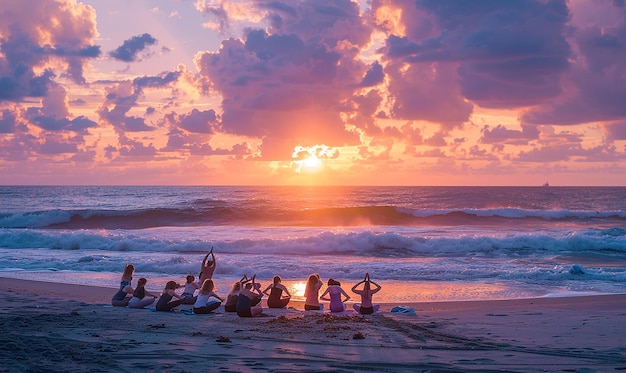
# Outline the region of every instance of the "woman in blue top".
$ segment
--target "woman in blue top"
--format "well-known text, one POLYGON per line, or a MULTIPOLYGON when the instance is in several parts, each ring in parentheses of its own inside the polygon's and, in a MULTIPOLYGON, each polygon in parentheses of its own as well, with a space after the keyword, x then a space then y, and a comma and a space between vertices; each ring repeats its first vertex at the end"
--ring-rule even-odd
POLYGON ((132 264, 127 264, 124 269, 121 280, 119 290, 112 298, 111 305, 121 307, 126 307, 128 304, 134 291, 131 285, 132 278, 135 268, 132 264))
POLYGON ((246 283, 244 287, 240 291, 237 302, 236 309, 238 316, 243 317, 252 317, 258 315, 262 313, 262 306, 258 305, 253 305, 256 301, 262 298, 263 294, 260 289, 261 285, 255 282, 256 275, 254 275, 251 280, 251 283, 246 283))

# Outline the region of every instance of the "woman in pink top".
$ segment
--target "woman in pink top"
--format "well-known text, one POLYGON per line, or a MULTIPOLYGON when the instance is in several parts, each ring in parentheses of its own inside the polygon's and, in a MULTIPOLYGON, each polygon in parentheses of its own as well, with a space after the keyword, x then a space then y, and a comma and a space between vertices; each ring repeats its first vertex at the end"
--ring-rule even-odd
POLYGON ((321 289, 322 285, 319 274, 313 274, 309 276, 306 286, 304 295, 306 299, 305 302, 305 310, 318 310, 323 309, 319 302, 319 290, 321 289))
POLYGON ((352 288, 352 292, 361 295, 361 303, 357 303, 353 306, 356 311, 361 314, 371 314, 379 310, 379 305, 373 305, 372 300, 372 296, 380 290, 381 286, 374 282, 370 280, 369 273, 366 273, 364 280, 363 280, 356 284, 352 288), (364 284, 362 290, 356 288, 361 284, 364 284), (371 285, 375 286, 372 290, 371 285))

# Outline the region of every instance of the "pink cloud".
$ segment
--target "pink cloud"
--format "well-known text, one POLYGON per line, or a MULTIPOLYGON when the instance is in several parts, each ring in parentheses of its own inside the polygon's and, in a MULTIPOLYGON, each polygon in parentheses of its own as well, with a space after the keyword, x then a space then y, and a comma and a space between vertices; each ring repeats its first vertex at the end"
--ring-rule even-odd
POLYGON ((340 114, 345 107, 339 104, 348 101, 368 71, 368 66, 355 61, 356 47, 346 48, 343 43, 349 42, 356 46, 369 40, 370 31, 366 26, 355 3, 345 0, 332 2, 316 1, 262 3, 272 25, 270 33, 260 29, 252 29, 246 32, 243 40, 226 39, 218 52, 202 52, 196 58, 196 64, 201 75, 211 81, 212 87, 224 96, 221 128, 228 133, 263 138, 262 149, 263 157, 288 159, 290 151, 297 145, 305 146, 323 143, 333 146, 358 143, 358 136, 346 130, 340 114))
POLYGON ((623 6, 617 3, 604 2, 572 3, 574 14, 574 29, 571 35, 571 41, 580 52, 575 65, 563 78, 569 88, 567 94, 555 101, 549 101, 539 107, 530 109, 522 118, 526 123, 567 125, 599 121, 622 120, 626 118, 626 85, 624 81, 626 74, 626 35, 626 14, 623 6))
POLYGON ((4 2, 0 14, 0 73, 0 100, 12 100, 19 101, 28 96, 44 96, 58 74, 65 74, 77 83, 84 83, 83 70, 88 60, 100 55, 99 47, 93 44, 97 34, 94 9, 89 6, 72 0, 38 0, 29 2, 13 1, 4 2), (62 62, 66 66, 65 70, 55 71, 54 61, 62 62))

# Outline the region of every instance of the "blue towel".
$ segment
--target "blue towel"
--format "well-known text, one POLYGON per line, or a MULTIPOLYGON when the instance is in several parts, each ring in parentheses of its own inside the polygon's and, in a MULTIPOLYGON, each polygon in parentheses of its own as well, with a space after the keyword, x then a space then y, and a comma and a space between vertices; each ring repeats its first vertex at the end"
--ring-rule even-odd
POLYGON ((403 314, 416 315, 416 313, 414 309, 410 307, 406 306, 396 306, 391 309, 391 313, 403 314))

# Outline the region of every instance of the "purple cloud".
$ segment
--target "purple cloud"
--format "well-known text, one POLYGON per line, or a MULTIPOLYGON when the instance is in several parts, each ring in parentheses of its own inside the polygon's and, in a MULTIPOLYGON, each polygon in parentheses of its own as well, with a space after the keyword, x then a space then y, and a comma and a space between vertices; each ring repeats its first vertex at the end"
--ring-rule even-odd
POLYGON ((483 136, 479 140, 480 143, 487 144, 498 144, 500 143, 514 145, 527 145, 532 140, 538 139, 539 133, 535 126, 522 126, 522 131, 509 129, 502 125, 498 125, 492 128, 486 125, 481 131, 483 136))
POLYGON ((358 86, 363 87, 370 87, 375 86, 383 82, 384 78, 384 74, 382 65, 376 60, 370 67, 363 79, 358 86))
POLYGON ((54 60, 66 62, 67 70, 62 73, 78 84, 86 83, 83 74, 83 67, 87 60, 100 56, 100 47, 92 44, 97 34, 95 26, 95 13, 92 8, 83 4, 61 1, 50 3, 44 0, 35 0, 24 6, 24 2, 4 2, 0 14, 0 51, 0 100, 20 101, 25 97, 42 97, 46 95, 54 80, 62 71, 53 71, 51 67, 40 69, 54 60), (65 25, 74 25, 66 28, 65 25))
POLYGON ((569 89, 566 95, 557 101, 550 101, 541 106, 529 110, 522 118, 526 123, 541 124, 553 124, 570 125, 590 122, 624 120, 626 116, 626 66, 626 21, 623 6, 617 9, 611 8, 610 3, 595 3, 592 11, 599 12, 599 16, 593 17, 591 24, 586 24, 572 35, 572 41, 577 45, 580 52, 579 63, 564 77, 569 89), (601 16, 605 13, 614 13, 620 11, 622 16, 617 18, 601 16))
POLYGON ((368 67, 354 58, 359 49, 344 48, 340 42, 350 42, 356 45, 365 45, 369 40, 370 30, 361 16, 357 4, 347 0, 329 1, 314 1, 310 0, 294 3, 290 1, 252 2, 252 5, 262 4, 272 25, 269 33, 260 29, 251 29, 246 32, 242 41, 234 39, 224 40, 219 52, 203 52, 196 56, 196 64, 200 72, 224 98, 222 105, 223 112, 221 124, 223 130, 228 133, 262 138, 262 156, 288 159, 295 145, 312 145, 325 143, 329 146, 358 143, 358 136, 346 130, 341 115, 343 108, 340 103, 350 100, 354 91, 367 73, 368 67))
POLYGON ((17 118, 15 114, 11 111, 7 109, 1 111, 2 115, 0 119, 0 133, 14 133, 17 127, 17 118))
POLYGON ((117 48, 109 53, 110 56, 118 60, 126 62, 132 62, 138 60, 138 53, 144 50, 149 46, 157 43, 157 39, 147 33, 138 36, 134 36, 129 39, 124 41, 122 45, 117 48))
MULTIPOLYGON (((506 2, 489 0, 463 1, 449 1, 417 0, 416 4, 419 16, 403 19, 409 32, 405 37, 390 36, 385 50, 386 56, 390 61, 406 62, 417 64, 415 68, 423 70, 448 64, 454 69, 445 73, 454 74, 454 84, 460 87, 460 95, 483 107, 511 107, 533 105, 560 94, 559 78, 569 67, 568 59, 572 53, 565 37, 569 15, 565 1, 542 1, 506 2)), ((423 73, 409 76, 407 85, 423 85, 423 73)), ((403 90, 395 93, 404 100, 408 92, 403 90)), ((449 95, 454 98, 455 90, 449 95)), ((420 111, 429 112, 420 107, 420 111)), ((405 3, 398 0, 405 7, 405 3)))

